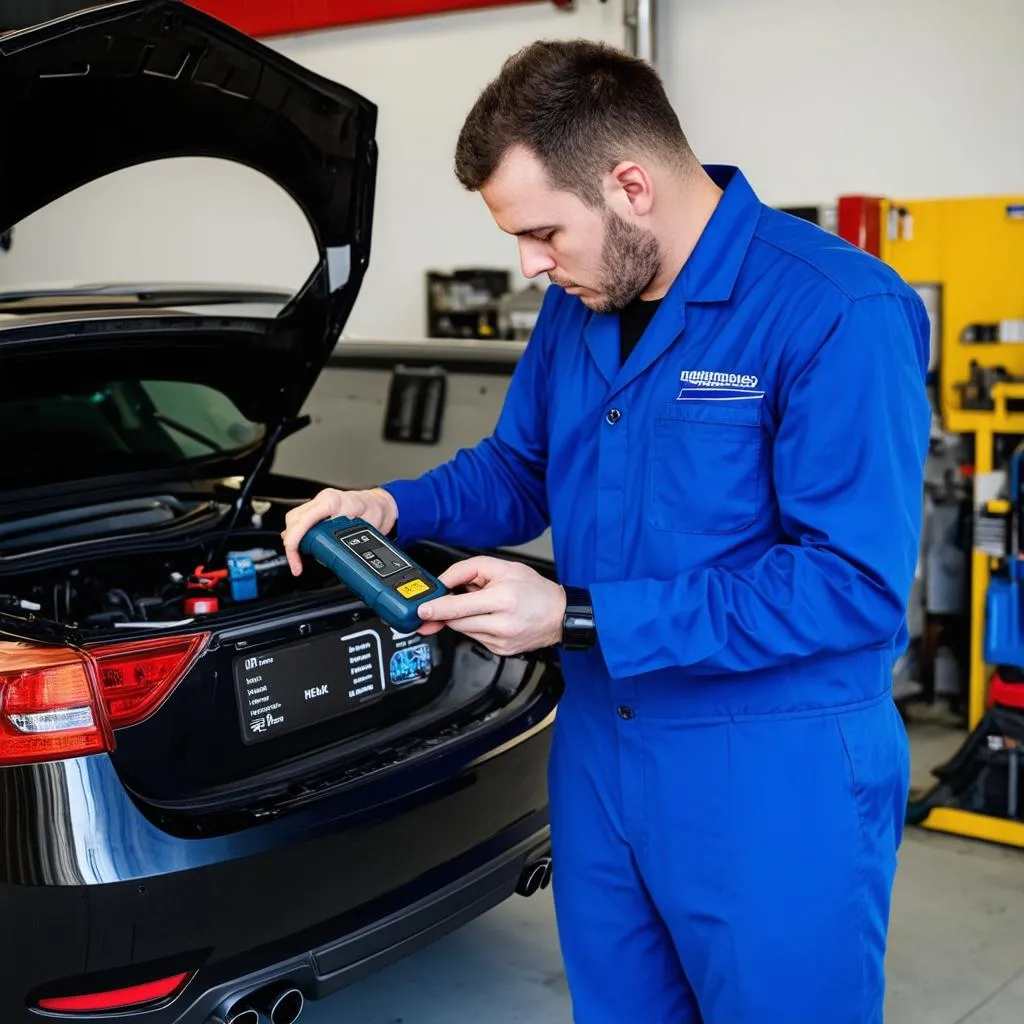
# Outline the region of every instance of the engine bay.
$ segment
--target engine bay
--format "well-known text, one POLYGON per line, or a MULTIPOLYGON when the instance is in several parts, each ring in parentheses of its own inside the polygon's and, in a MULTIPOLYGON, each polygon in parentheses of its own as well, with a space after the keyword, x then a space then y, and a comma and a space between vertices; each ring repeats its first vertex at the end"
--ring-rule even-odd
POLYGON ((35 574, 0 584, 0 603, 33 612, 58 623, 88 628, 154 624, 171 624, 210 615, 244 603, 295 593, 299 583, 291 574, 284 556, 272 547, 260 546, 228 551, 224 564, 205 566, 200 550, 110 559, 35 574))
POLYGON ((209 552, 200 546, 162 552, 75 561, 71 566, 0 579, 0 608, 33 613, 57 623, 84 628, 103 628, 174 624, 205 617, 231 609, 337 583, 336 579, 310 565, 298 579, 291 574, 277 534, 266 533, 255 537, 237 534, 222 560, 206 565, 209 552))
POLYGON ((88 630, 124 630, 184 624, 255 603, 339 585, 337 579, 316 563, 306 565, 300 577, 293 577, 283 551, 279 526, 284 514, 269 501, 251 500, 246 515, 235 521, 230 502, 162 495, 104 502, 10 518, 0 523, 0 612, 45 619, 57 624, 88 630))

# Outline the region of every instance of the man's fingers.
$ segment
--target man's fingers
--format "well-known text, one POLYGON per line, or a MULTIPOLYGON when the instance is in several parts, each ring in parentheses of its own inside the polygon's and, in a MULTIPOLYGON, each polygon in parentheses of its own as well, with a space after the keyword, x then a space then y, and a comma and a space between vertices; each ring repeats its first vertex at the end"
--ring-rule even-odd
POLYGON ((283 535, 285 543, 285 553, 288 557, 288 563, 293 571, 297 576, 302 570, 302 559, 299 553, 299 543, 305 535, 310 526, 322 519, 316 510, 311 507, 303 510, 301 515, 297 515, 287 526, 283 535))
POLYGON ((301 539, 310 528, 328 516, 323 503, 313 502, 302 510, 287 526, 283 534, 284 549, 291 569, 294 575, 299 575, 302 570, 301 556, 298 550, 298 546, 301 539))
POLYGON ((288 563, 293 575, 299 575, 302 570, 302 563, 298 548, 299 541, 305 532, 305 528, 300 528, 297 522, 293 521, 282 534, 284 550, 288 563))
POLYGON ((506 609, 501 593, 486 588, 469 593, 448 595, 423 604, 419 609, 421 620, 449 622, 473 616, 485 615, 506 609))
POLYGON ((508 620, 503 617, 499 619, 492 615, 482 615, 480 616, 470 616, 463 619, 453 620, 444 623, 447 627, 480 642, 495 642, 506 638, 514 632, 514 625, 508 620))
POLYGON ((495 631, 495 624, 492 616, 480 616, 446 623, 440 622, 425 623, 418 631, 420 635, 427 637, 432 636, 442 631, 446 627, 479 643, 490 650, 502 645, 506 642, 505 631, 495 631))
POLYGON ((476 583, 478 576, 477 558, 467 560, 455 563, 438 576, 439 581, 451 590, 461 586, 476 583))
POLYGON ((446 570, 438 577, 445 586, 451 589, 477 582, 484 585, 491 577, 494 560, 485 556, 479 556, 455 563, 446 570))
POLYGON ((284 552, 293 574, 297 576, 302 572, 302 557, 299 553, 299 543, 309 530, 317 524, 338 514, 337 506, 342 504, 343 495, 338 491, 329 489, 321 492, 305 504, 289 510, 284 516, 285 526, 284 531, 281 535, 284 541, 284 552))

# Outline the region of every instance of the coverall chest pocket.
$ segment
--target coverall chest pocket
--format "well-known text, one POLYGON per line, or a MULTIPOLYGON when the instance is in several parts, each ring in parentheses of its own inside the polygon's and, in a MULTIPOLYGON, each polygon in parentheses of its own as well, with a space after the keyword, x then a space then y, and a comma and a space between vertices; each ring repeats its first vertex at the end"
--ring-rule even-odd
POLYGON ((698 399, 660 406, 655 410, 648 465, 648 515, 653 528, 674 532, 700 534, 724 534, 738 532, 752 525, 757 515, 760 497, 762 432, 760 428, 761 399, 732 400, 698 399))

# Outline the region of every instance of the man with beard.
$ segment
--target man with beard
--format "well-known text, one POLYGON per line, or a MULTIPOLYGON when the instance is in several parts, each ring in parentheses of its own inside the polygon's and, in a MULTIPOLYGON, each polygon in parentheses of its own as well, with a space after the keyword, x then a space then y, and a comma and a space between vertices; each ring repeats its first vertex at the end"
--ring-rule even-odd
POLYGON ((883 263, 815 226, 763 206, 739 169, 698 163, 652 67, 605 46, 579 41, 536 43, 512 57, 469 112, 455 153, 458 180, 482 196, 499 228, 517 238, 523 274, 552 281, 493 435, 422 477, 362 492, 326 491, 289 515, 284 544, 298 573, 297 541, 315 521, 338 514, 364 517, 405 545, 424 538, 482 547, 519 546, 551 527, 560 586, 501 558, 477 557, 453 566, 442 579, 457 592, 423 606, 425 635, 449 626, 502 655, 561 644, 566 690, 555 724, 550 780, 555 905, 575 1019, 580 1024, 881 1024, 889 905, 908 789, 908 742, 891 694, 891 668, 907 641, 904 612, 916 564, 930 416, 925 387, 930 327, 920 298, 883 263))

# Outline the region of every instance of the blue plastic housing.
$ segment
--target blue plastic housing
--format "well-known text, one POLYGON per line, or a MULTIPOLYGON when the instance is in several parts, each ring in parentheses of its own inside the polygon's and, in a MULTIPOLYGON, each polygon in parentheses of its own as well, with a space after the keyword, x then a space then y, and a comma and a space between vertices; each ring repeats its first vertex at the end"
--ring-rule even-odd
POLYGON ((382 620, 403 633, 413 633, 424 624, 417 613, 420 605, 446 595, 449 591, 436 577, 429 573, 364 520, 341 516, 321 522, 306 532, 299 544, 299 552, 314 559, 332 572, 358 595, 382 620), (389 554, 388 563, 378 572, 338 537, 365 533, 371 536, 378 552, 384 548, 389 554), (405 567, 392 570, 392 564, 399 560, 405 567), (397 587, 406 587, 409 597, 400 593, 397 587))

